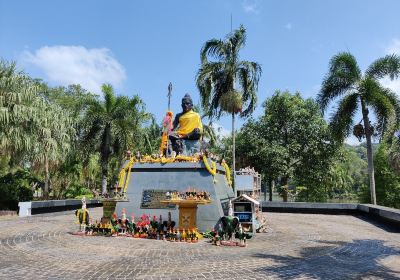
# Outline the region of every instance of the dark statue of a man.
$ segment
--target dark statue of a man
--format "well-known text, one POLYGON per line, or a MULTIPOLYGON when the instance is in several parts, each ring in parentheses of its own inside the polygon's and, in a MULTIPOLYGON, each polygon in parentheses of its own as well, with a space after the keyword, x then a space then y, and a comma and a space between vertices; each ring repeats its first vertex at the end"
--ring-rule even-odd
POLYGON ((183 151, 183 140, 200 140, 203 133, 203 127, 200 115, 193 111, 193 103, 192 99, 189 94, 185 94, 182 100, 181 106, 183 111, 177 114, 175 118, 173 123, 174 131, 169 135, 169 139, 172 146, 172 150, 176 152, 176 154, 181 154, 183 151))

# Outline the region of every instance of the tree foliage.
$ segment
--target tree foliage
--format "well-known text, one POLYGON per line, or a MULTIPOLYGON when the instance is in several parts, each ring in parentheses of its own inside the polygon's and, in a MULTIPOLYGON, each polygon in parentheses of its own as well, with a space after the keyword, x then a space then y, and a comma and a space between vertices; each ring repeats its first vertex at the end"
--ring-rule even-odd
POLYGON ((85 117, 86 130, 84 138, 84 142, 88 145, 96 148, 100 154, 100 158, 102 173, 102 194, 107 193, 107 183, 109 167, 109 163, 112 156, 116 156, 121 162, 123 157, 123 153, 130 147, 134 146, 137 141, 140 137, 139 131, 143 122, 148 120, 150 116, 144 111, 144 104, 137 94, 131 98, 124 96, 116 96, 111 85, 104 84, 102 88, 104 97, 104 101, 100 100, 93 100, 87 110, 85 117))
POLYGON ((241 112, 241 116, 247 116, 254 111, 257 99, 256 93, 260 76, 262 71, 260 65, 255 62, 240 60, 239 51, 245 46, 246 38, 246 30, 242 25, 240 28, 234 31, 227 36, 225 40, 216 39, 212 39, 206 42, 200 52, 201 66, 197 74, 197 84, 201 97, 202 106, 205 111, 211 117, 215 116, 219 117, 224 112, 231 113, 236 113, 241 112))
POLYGON ((331 118, 330 126, 333 134, 337 140, 342 141, 353 131, 354 118, 360 107, 363 118, 363 126, 361 123, 354 129, 356 136, 360 138, 365 137, 367 144, 367 152, 369 176, 371 192, 371 202, 376 204, 375 191, 375 183, 371 137, 375 134, 382 138, 387 129, 389 122, 394 122, 399 123, 400 117, 400 104, 396 94, 389 89, 384 87, 379 80, 384 77, 388 77, 393 80, 399 76, 400 72, 400 57, 396 55, 388 55, 373 62, 368 68, 363 75, 354 56, 347 52, 336 54, 331 60, 328 72, 322 83, 321 93, 318 96, 318 102, 323 112, 327 109, 328 105, 334 100, 341 97, 336 111, 331 118), (369 110, 373 110, 376 118, 376 123, 373 127, 370 122, 371 118, 369 114, 369 110))
MULTIPOLYGON (((232 115, 232 170, 235 171, 235 115, 239 113, 243 117, 249 116, 254 110, 256 106, 258 85, 262 70, 260 65, 255 62, 240 60, 239 51, 245 46, 246 38, 246 29, 241 25, 239 29, 232 31, 224 40, 216 39, 212 39, 206 42, 200 51, 201 67, 198 71, 196 79, 196 83, 200 93, 201 100, 201 104, 206 114, 211 120, 215 117, 219 118, 224 112, 232 115)), ((235 187, 235 182, 233 179, 233 187, 235 187)))
MULTIPOLYGON (((400 178, 394 171, 390 164, 389 159, 389 149, 387 143, 381 143, 375 155, 374 161, 376 170, 375 174, 376 180, 376 195, 377 203, 384 206, 398 208, 400 209, 400 178)), ((368 203, 369 193, 369 189, 365 187, 360 195, 361 202, 365 202, 368 203)))
POLYGON ((134 148, 145 152, 142 143, 147 130, 143 126, 150 116, 145 112, 143 103, 137 95, 131 98, 120 96, 115 96, 111 87, 107 85, 103 87, 107 102, 77 85, 71 85, 67 87, 49 87, 40 80, 33 79, 21 71, 17 70, 15 63, 10 63, 0 60, 0 175, 5 178, 12 176, 21 170, 35 177, 40 183, 32 184, 32 193, 37 187, 44 188, 44 192, 54 198, 70 197, 90 192, 97 195, 101 181, 101 161, 101 156, 109 152, 109 177, 113 182, 117 176, 123 155, 125 150, 134 148), (103 133, 97 133, 96 128, 103 128, 111 123, 111 138, 103 133), (100 148, 103 138, 110 143, 109 149, 100 148))
POLYGON ((280 178, 286 192, 291 179, 296 178, 297 183, 307 188, 309 195, 307 200, 323 201, 328 197, 324 191, 321 195, 318 191, 323 188, 324 178, 334 158, 336 147, 330 136, 328 126, 322 116, 316 103, 311 99, 302 99, 299 93, 293 94, 278 91, 263 103, 264 113, 258 120, 249 120, 243 127, 238 136, 238 151, 241 156, 240 163, 245 166, 252 165, 271 181, 280 178))

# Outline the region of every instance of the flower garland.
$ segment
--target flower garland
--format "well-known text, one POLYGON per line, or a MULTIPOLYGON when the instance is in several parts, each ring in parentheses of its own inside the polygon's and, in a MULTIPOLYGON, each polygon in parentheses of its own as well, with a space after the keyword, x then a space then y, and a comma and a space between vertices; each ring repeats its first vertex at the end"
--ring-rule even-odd
POLYGON ((123 189, 123 193, 126 193, 129 183, 129 180, 131 176, 130 175, 132 166, 133 166, 135 162, 136 162, 134 157, 132 157, 128 164, 127 169, 127 176, 125 182, 124 188, 123 189))
POLYGON ((225 170, 225 174, 227 181, 228 185, 232 187, 231 172, 229 167, 225 161, 223 160, 221 164, 224 168, 225 170))
POLYGON ((203 163, 204 163, 207 170, 212 176, 215 176, 216 172, 216 165, 214 161, 210 160, 211 162, 212 167, 211 169, 208 163, 208 161, 205 155, 203 155, 203 163))

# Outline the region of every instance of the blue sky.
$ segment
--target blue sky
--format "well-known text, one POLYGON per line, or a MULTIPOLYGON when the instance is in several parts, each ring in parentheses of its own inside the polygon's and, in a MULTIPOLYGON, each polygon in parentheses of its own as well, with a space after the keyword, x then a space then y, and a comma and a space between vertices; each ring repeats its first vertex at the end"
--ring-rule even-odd
MULTIPOLYGON (((20 67, 34 77, 40 78, 52 85, 65 85, 78 82, 90 90, 99 92, 99 85, 105 81, 114 85, 117 93, 126 95, 139 94, 145 102, 148 110, 160 120, 167 106, 166 92, 169 82, 173 82, 173 95, 172 106, 176 114, 180 109, 180 99, 188 91, 198 103, 199 97, 195 82, 195 75, 199 67, 199 53, 203 43, 212 38, 224 38, 231 28, 230 18, 232 13, 234 30, 242 23, 247 29, 247 44, 240 54, 242 59, 256 61, 262 65, 263 71, 259 86, 259 102, 254 117, 261 115, 261 103, 277 89, 301 92, 304 97, 315 97, 328 67, 329 58, 341 51, 349 51, 355 55, 362 69, 366 68, 372 61, 390 52, 400 53, 400 0, 350 0, 320 1, 316 0, 292 1, 223 0, 179 1, 0 1, 0 57, 9 60, 15 60, 20 67)), ((227 115, 217 122, 230 130, 230 120, 227 115)), ((384 82, 400 94, 400 82, 384 82)))

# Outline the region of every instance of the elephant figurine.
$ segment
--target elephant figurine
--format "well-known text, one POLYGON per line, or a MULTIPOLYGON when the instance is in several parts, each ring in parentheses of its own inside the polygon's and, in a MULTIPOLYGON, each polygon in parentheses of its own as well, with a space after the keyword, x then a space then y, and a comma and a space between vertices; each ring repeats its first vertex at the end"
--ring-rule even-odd
POLYGON ((221 217, 219 222, 221 226, 218 227, 223 231, 219 234, 226 240, 232 240, 232 238, 239 229, 239 223, 240 225, 239 219, 238 217, 232 216, 225 216, 221 217))

